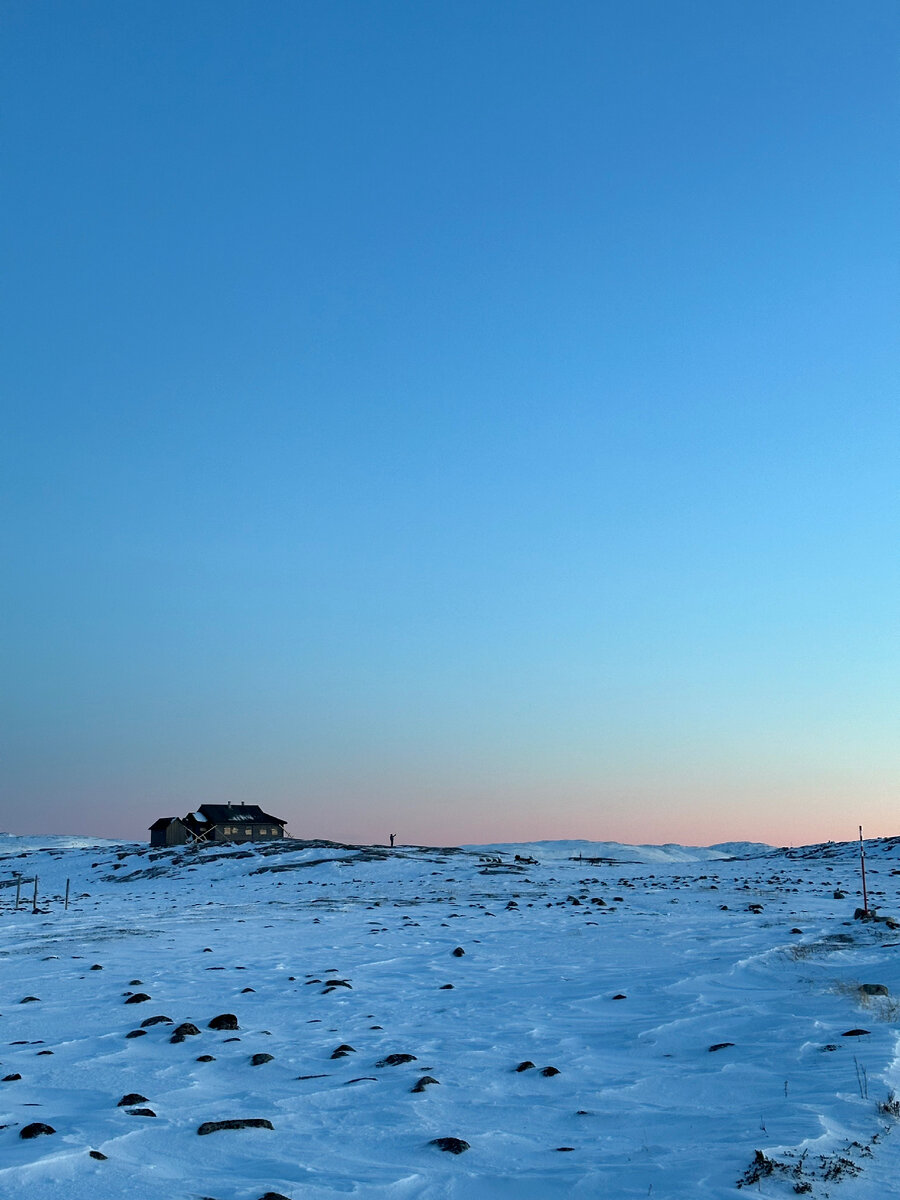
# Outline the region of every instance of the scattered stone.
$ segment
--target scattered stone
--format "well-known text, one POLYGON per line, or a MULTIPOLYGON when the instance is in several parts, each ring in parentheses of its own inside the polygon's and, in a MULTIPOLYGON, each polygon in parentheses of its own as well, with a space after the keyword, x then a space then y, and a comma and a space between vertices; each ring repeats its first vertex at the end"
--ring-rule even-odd
POLYGON ((888 987, 882 984, 864 983, 860 985, 860 991, 866 995, 871 996, 889 996, 889 991, 888 987))
POLYGON ((171 1018, 163 1015, 158 1015, 145 1019, 141 1024, 141 1028, 148 1028, 163 1023, 172 1024, 174 1023, 171 1018))
MULTIPOLYGON (((461 957, 465 955, 465 950, 461 947, 457 946, 452 952, 453 957, 461 957)), ((461 1151, 454 1151, 455 1153, 459 1153, 461 1151)))
POLYGON ((455 985, 448 983, 441 986, 439 990, 453 990, 455 985))
POLYGON ((37 1052, 37 1056, 48 1055, 53 1055, 54 1052, 51 1050, 44 1050, 37 1052))
POLYGON ((136 1093, 128 1093, 119 1101, 117 1107, 128 1107, 147 1102, 148 1098, 142 1094, 136 1093))
MULTIPOLYGON (((90 968, 91 971, 98 971, 103 969, 102 964, 93 964, 90 968)), ((92 1154, 95 1152, 91 1152, 92 1154)))
POLYGON ((399 1065, 416 1060, 416 1056, 408 1053, 392 1053, 375 1063, 376 1068, 380 1068, 399 1065))
POLYGON ((356 1053, 355 1049, 351 1046, 347 1044, 341 1044, 331 1054, 331 1059, 338 1059, 346 1056, 351 1053, 356 1053))
POLYGON ((143 981, 139 979, 134 979, 128 982, 130 987, 139 986, 143 985, 143 981))
POLYGON ((236 1015, 228 1013, 223 1013, 213 1018, 208 1024, 208 1028, 215 1030, 236 1030, 240 1029, 236 1015))
POLYGON ((251 1065, 256 1066, 263 1065, 274 1060, 274 1056, 267 1053, 255 1053, 250 1060, 251 1065))
POLYGON ((89 1150, 89 1156, 94 1159, 100 1161, 107 1161, 109 1157, 99 1151, 95 1150, 89 1150))
POLYGON ((152 1110, 148 1108, 133 1108, 126 1110, 128 1115, 149 1117, 154 1118, 156 1117, 156 1113, 152 1110))
POLYGON ((184 1041, 187 1036, 200 1036, 200 1031, 193 1023, 185 1022, 178 1026, 173 1033, 170 1042, 177 1043, 184 1041))
POLYGON ((529 1060, 524 1060, 515 1067, 515 1071, 519 1073, 535 1068, 535 1064, 529 1060))
POLYGON ((540 1071, 541 1075, 545 1077, 552 1077, 560 1074, 560 1070, 553 1066, 547 1066, 540 1071))
POLYGON ((715 1052, 727 1048, 733 1047, 736 1044, 727 1041, 725 1042, 717 1043, 713 1044, 708 1047, 708 1052, 715 1052))
POLYGON ((627 998, 626 994, 621 993, 617 993, 611 998, 614 1000, 623 1000, 627 998))
POLYGON ((358 1077, 353 1079, 346 1081, 346 1085, 354 1084, 365 1081, 370 1081, 377 1082, 377 1077, 358 1077))
POLYGON ((143 1036, 146 1036, 146 1031, 142 1028, 132 1030, 125 1035, 127 1039, 135 1038, 143 1036))
POLYGON ((791 928, 791 934, 799 935, 803 934, 803 930, 797 927, 791 928))
POLYGON ((833 895, 833 899, 840 900, 846 898, 846 893, 839 888, 834 890, 833 895))
POLYGON ((316 1074, 302 1075, 297 1077, 298 1080, 308 1080, 329 1077, 328 1073, 323 1074, 316 1074))
POLYGON ((2 1082, 10 1082, 14 1081, 21 1080, 22 1076, 18 1073, 14 1073, 3 1077, 2 1082))
POLYGON ((20 1138, 27 1140, 35 1138, 42 1135, 50 1135, 57 1132, 52 1126, 39 1122, 35 1122, 27 1125, 20 1130, 20 1138))
POLYGON ((256 991, 253 988, 248 986, 242 989, 242 993, 240 994, 252 993, 256 991))
POLYGON ((454 1137, 439 1137, 431 1140, 429 1144, 436 1146, 442 1151, 458 1155, 470 1149, 470 1144, 464 1140, 454 1137))
POLYGON ((35 1002, 40 1002, 40 998, 33 996, 27 996, 21 1000, 20 1003, 23 1004, 35 1002))
POLYGON ((870 1031, 860 1028, 854 1028, 843 1033, 842 1037, 853 1037, 869 1035, 870 1031))
POLYGON ((247 1128, 257 1128, 273 1130, 273 1124, 267 1119, 248 1118, 250 1119, 234 1119, 219 1121, 208 1121, 201 1124, 196 1131, 199 1136, 207 1135, 217 1131, 236 1130, 247 1128))
POLYGON ((145 1002, 150 1000, 151 998, 148 994, 141 992, 130 995, 125 1001, 126 1004, 136 1004, 145 1002))
POLYGON ((259 1200, 289 1200, 291 1199, 280 1193, 270 1192, 266 1192, 259 1200))
POLYGON ((569 1152, 574 1151, 574 1147, 568 1146, 562 1146, 554 1148, 558 1152, 569 1152))
POLYGON ((411 1093, 420 1093, 425 1091, 428 1086, 439 1084, 439 1081, 430 1075, 423 1075, 411 1089, 411 1093))

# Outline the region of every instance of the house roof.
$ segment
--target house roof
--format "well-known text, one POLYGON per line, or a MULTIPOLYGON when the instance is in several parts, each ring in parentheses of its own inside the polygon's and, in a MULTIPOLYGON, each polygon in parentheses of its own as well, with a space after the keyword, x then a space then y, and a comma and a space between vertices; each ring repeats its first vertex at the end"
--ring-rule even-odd
POLYGON ((215 824, 228 823, 272 823, 284 826, 286 821, 266 813, 257 805, 201 804, 197 811, 197 815, 202 816, 205 820, 215 824))
POLYGON ((177 818, 173 817, 164 817, 156 820, 149 828, 150 831, 157 831, 165 829, 177 818))

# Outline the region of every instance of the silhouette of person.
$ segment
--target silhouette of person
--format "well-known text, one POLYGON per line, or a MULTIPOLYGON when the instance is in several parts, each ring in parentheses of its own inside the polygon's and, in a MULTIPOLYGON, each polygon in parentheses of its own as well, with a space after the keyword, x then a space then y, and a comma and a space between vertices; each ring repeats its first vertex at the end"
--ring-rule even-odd
POLYGON ((390 847, 393 848, 394 846, 395 837, 398 836, 394 833, 393 833, 389 835, 390 839, 390 847))

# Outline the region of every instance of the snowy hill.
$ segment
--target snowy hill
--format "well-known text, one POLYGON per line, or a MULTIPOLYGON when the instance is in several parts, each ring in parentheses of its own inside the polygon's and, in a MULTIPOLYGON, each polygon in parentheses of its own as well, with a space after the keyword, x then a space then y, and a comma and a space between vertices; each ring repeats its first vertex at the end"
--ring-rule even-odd
MULTIPOLYGON (((897 1044, 900 980, 896 929, 886 922, 853 920, 859 894, 855 843, 732 857, 736 847, 635 847, 572 841, 467 848, 357 847, 322 841, 153 851, 146 846, 6 837, 0 845, 0 1016, 0 1196, 45 1200, 332 1199, 346 1195, 375 1200, 562 1200, 575 1196, 724 1200, 741 1180, 763 1196, 829 1195, 855 1200, 894 1192, 900 1163, 892 1089, 900 1090, 897 1044), (16 876, 40 881, 37 913, 29 890, 15 909, 16 876), (256 1123, 207 1133, 209 1121, 256 1123), (462 1154, 444 1153, 439 1142, 450 1137, 462 1154), (22 1137, 36 1122, 51 1131, 22 1137)), ((898 838, 869 843, 870 900, 885 917, 900 916, 898 838)))

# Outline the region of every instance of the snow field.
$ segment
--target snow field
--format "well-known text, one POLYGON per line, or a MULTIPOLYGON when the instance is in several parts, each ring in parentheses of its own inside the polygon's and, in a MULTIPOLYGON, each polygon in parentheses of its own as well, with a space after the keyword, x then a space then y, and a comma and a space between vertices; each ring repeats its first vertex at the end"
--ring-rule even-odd
MULTIPOLYGON (((614 1197, 731 1198, 758 1149, 777 1162, 793 1163, 807 1150, 800 1177, 775 1170, 751 1185, 754 1195, 790 1196, 801 1179, 815 1195, 867 1196, 894 1185, 900 1139, 878 1106, 898 1083, 894 995, 900 992, 894 934, 885 925, 852 920, 857 901, 852 854, 784 852, 732 862, 670 847, 646 861, 593 865, 571 860, 566 844, 449 851, 401 848, 394 852, 287 844, 276 851, 149 855, 146 847, 24 848, 9 838, 0 883, 38 871, 43 912, 13 911, 14 889, 0 887, 0 1076, 22 1075, 0 1084, 0 1196, 82 1200, 172 1197, 255 1200, 269 1192, 289 1197, 498 1198, 614 1197), (274 1127, 196 1134, 202 1121, 266 1118, 274 1127), (429 1143, 444 1135, 465 1139, 470 1149, 455 1157, 429 1143), (56 1133, 26 1141, 18 1134, 31 1120, 49 1123, 56 1133), (833 1181, 824 1177, 840 1155, 860 1169, 833 1181), (238 1016, 237 1032, 207 1028, 221 1012, 238 1016), (173 1027, 191 1021, 201 1032, 172 1045, 173 1027), (889 997, 865 997, 862 982, 886 984, 889 997), (67 877, 75 898, 66 914, 60 905, 67 877), (398 1065, 375 1065, 394 1053, 416 1056, 398 1065), (125 1037, 156 1014, 172 1019, 125 1037), (147 1097, 145 1105, 117 1106, 131 1092, 147 1097), (541 860, 515 870, 514 853, 541 860), (147 993, 150 1000, 127 1005, 128 993, 147 993), (411 1092, 423 1074, 440 1081, 411 1092), (481 860, 500 855, 500 870, 481 860)), ((870 849, 870 881, 888 912, 896 902, 896 845, 870 849)))

